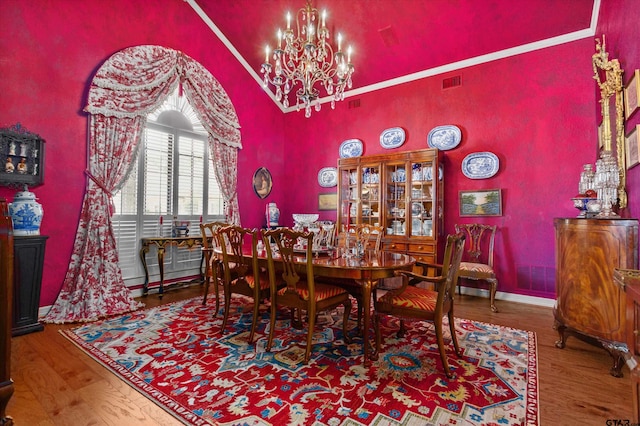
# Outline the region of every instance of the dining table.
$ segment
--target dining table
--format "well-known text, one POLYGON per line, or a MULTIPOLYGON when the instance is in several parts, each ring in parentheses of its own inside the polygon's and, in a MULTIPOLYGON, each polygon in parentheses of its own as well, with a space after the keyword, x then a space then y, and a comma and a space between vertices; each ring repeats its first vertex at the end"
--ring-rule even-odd
MULTIPOLYGON (((353 254, 343 255, 338 255, 338 251, 318 250, 313 255, 314 277, 321 277, 345 280, 353 280, 354 285, 360 286, 362 291, 363 325, 363 346, 364 362, 367 366, 377 355, 370 344, 369 335, 371 323, 371 307, 372 295, 380 280, 393 277, 396 270, 411 270, 416 262, 415 258, 406 254, 382 250, 377 251, 370 249, 358 256, 353 254)), ((295 257, 300 266, 299 272, 306 273, 306 251, 301 250, 300 255, 295 257)), ((267 259, 266 250, 260 248, 257 253, 260 267, 267 267, 267 259)), ((243 252, 243 256, 252 256, 251 250, 243 252)), ((277 268, 278 260, 277 254, 274 259, 277 268)))

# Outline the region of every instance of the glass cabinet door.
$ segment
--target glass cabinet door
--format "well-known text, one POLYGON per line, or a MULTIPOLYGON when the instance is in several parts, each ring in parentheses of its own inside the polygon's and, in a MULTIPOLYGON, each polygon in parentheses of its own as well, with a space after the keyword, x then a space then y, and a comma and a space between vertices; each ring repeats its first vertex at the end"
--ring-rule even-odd
POLYGON ((340 220, 338 232, 343 232, 348 228, 358 223, 358 205, 360 190, 359 191, 358 168, 355 164, 353 167, 349 167, 341 168, 339 177, 340 185, 340 198, 338 208, 341 210, 339 216, 340 220))
POLYGON ((362 175, 360 195, 359 199, 361 218, 362 220, 358 223, 368 224, 376 226, 379 226, 381 210, 380 207, 380 165, 372 165, 374 166, 362 167, 361 171, 362 175))
POLYGON ((405 236, 409 230, 407 228, 407 210, 406 196, 407 184, 407 176, 405 162, 389 163, 385 165, 386 199, 386 211, 385 220, 386 234, 390 236, 398 235, 399 236, 405 236))
POLYGON ((411 162, 411 184, 409 196, 409 210, 410 236, 433 236, 433 225, 434 209, 435 203, 433 198, 435 193, 433 182, 437 179, 437 175, 434 180, 434 172, 438 173, 434 167, 433 161, 423 161, 411 162))

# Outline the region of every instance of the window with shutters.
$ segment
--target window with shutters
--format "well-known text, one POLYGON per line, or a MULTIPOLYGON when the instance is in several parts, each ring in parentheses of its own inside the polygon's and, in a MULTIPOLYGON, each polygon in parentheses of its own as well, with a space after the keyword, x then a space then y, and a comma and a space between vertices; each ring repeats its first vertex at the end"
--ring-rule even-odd
MULTIPOLYGON (((142 137, 139 154, 133 169, 122 188, 114 196, 116 210, 112 220, 119 256, 119 262, 125 281, 132 285, 144 282, 144 271, 139 256, 141 237, 171 236, 172 220, 190 221, 189 235, 200 235, 199 222, 224 220, 224 202, 216 179, 207 140, 207 134, 185 97, 176 92, 157 110, 148 116, 148 121, 142 137)), ((200 266, 201 254, 199 250, 180 249, 170 245, 165 252, 164 261, 165 282, 174 277, 197 274, 200 266)), ((159 272, 155 249, 151 248, 146 258, 151 282, 157 281, 159 272)))

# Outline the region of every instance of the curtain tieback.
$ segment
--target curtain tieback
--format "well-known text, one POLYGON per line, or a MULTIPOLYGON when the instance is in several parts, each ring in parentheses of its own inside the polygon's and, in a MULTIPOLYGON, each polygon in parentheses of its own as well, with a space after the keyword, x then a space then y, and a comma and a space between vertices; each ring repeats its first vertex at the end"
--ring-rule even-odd
POLYGON ((109 210, 110 216, 114 216, 113 215, 115 211, 115 205, 113 199, 113 195, 102 182, 101 182, 93 175, 88 171, 90 170, 85 170, 85 174, 97 185, 106 193, 109 198, 109 210))

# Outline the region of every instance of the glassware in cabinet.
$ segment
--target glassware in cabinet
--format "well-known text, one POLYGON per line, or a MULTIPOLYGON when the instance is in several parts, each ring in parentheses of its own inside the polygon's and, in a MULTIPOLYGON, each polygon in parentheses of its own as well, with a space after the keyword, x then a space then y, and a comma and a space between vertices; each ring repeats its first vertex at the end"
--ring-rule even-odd
POLYGON ((378 226, 380 222, 380 193, 379 189, 380 181, 380 167, 376 165, 368 167, 362 167, 362 181, 360 193, 361 211, 361 223, 366 223, 371 225, 378 226))
POLYGON ((407 214, 406 192, 407 186, 406 163, 390 163, 385 166, 386 196, 386 217, 385 226, 388 235, 396 235, 405 236, 407 232, 406 220, 407 214))
POLYGON ((434 161, 417 161, 411 163, 411 171, 410 212, 411 236, 432 236, 433 232, 433 210, 434 206, 433 195, 434 191, 433 187, 434 165, 434 161))

